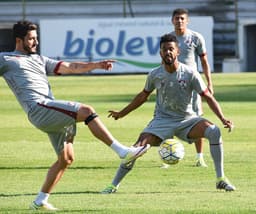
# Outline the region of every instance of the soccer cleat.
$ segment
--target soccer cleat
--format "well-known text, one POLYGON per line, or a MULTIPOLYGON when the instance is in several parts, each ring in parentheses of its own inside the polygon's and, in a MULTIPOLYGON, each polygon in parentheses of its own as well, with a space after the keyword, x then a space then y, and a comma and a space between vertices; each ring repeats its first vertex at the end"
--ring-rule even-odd
POLYGON ((122 162, 124 164, 128 164, 132 162, 134 160, 135 160, 141 156, 145 153, 147 152, 147 151, 150 147, 149 143, 148 145, 147 143, 146 145, 138 147, 130 147, 129 151, 128 152, 124 158, 122 162))
POLYGON ((36 210, 51 211, 56 211, 60 209, 54 207, 53 205, 49 203, 45 203, 41 205, 37 205, 34 201, 30 204, 30 207, 28 207, 32 210, 36 210))
POLYGON ((203 158, 201 157, 202 158, 198 158, 196 161, 196 162, 195 166, 198 167, 208 167, 203 158))
POLYGON ((216 189, 222 190, 222 189, 226 191, 234 191, 236 190, 235 186, 232 185, 226 177, 220 177, 222 178, 218 178, 216 184, 216 189))
POLYGON ((101 191, 101 194, 108 194, 115 193, 117 191, 118 187, 119 186, 113 186, 115 185, 112 184, 108 185, 105 189, 101 191))

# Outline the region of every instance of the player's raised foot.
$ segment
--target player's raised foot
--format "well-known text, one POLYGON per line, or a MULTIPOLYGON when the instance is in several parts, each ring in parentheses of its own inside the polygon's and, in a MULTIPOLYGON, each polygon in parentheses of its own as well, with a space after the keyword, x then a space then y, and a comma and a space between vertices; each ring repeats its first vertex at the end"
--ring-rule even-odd
POLYGON ((54 207, 53 205, 49 203, 45 203, 41 205, 37 205, 34 201, 30 204, 30 207, 28 207, 32 210, 36 210, 47 211, 58 211, 59 209, 54 207))
POLYGON ((236 190, 235 186, 232 185, 229 180, 225 177, 220 177, 222 178, 218 178, 216 184, 216 189, 228 191, 234 191, 236 190))
POLYGON ((135 160, 147 152, 147 151, 150 147, 150 145, 149 144, 145 144, 147 145, 136 147, 130 147, 128 152, 124 158, 123 158, 122 162, 123 164, 127 164, 133 161, 134 160, 135 160))
POLYGON ((196 159, 196 163, 195 166, 198 167, 208 167, 203 158, 203 157, 196 159))
POLYGON ((105 189, 101 191, 101 194, 111 194, 116 192, 118 188, 118 186, 115 186, 111 184, 109 185, 105 188, 105 189))

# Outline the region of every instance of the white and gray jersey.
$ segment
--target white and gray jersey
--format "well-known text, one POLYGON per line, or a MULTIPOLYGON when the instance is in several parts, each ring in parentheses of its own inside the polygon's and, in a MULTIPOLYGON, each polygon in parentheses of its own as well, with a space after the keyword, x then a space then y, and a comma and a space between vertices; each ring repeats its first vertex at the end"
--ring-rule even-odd
POLYGON ((54 99, 48 80, 47 75, 54 74, 57 70, 61 62, 37 54, 33 54, 27 55, 17 51, 12 52, 6 52, 0 53, 0 75, 2 75, 13 92, 26 113, 28 113, 32 107, 39 103, 45 99, 54 99))
POLYGON ((182 63, 180 63, 176 72, 170 73, 166 71, 163 65, 153 70, 148 74, 144 89, 146 91, 151 92, 156 88, 156 96, 155 117, 160 116, 169 116, 173 119, 179 120, 189 118, 195 115, 195 114, 192 108, 192 101, 191 103, 192 96, 192 92, 194 89, 197 93, 202 94, 207 90, 207 88, 200 74, 189 67, 182 63))
POLYGON ((198 64, 198 57, 203 55, 206 54, 206 47, 205 40, 201 34, 197 32, 187 29, 186 33, 185 34, 181 36, 177 36, 175 32, 171 32, 171 34, 175 35, 179 43, 180 54, 178 57, 179 61, 187 65, 192 67, 193 69, 197 71, 198 69, 197 62, 198 64))

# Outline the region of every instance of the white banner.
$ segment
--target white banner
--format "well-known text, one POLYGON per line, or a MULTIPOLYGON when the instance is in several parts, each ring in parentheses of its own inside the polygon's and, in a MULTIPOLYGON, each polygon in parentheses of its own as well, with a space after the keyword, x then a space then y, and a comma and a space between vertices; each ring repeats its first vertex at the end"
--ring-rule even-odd
MULTIPOLYGON (((64 60, 82 60, 87 61, 89 60, 116 59, 117 61, 114 66, 113 73, 130 73, 147 72, 159 65, 161 60, 159 54, 159 41, 161 36, 166 33, 173 31, 173 28, 170 17, 166 18, 117 18, 95 19, 60 19, 40 20, 40 46, 41 54, 51 57, 57 57, 64 60)), ((190 17, 190 21, 189 28, 202 34, 206 41, 207 52, 210 65, 213 71, 213 42, 212 38, 213 28, 213 21, 212 17, 190 17)), ((98 73, 103 71, 95 71, 98 73)))

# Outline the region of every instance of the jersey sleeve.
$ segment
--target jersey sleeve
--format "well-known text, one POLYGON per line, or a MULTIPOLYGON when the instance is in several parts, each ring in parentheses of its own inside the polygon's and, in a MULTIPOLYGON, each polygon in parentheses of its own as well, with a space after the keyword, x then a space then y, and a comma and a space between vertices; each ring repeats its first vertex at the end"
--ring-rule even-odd
POLYGON ((193 90, 195 90, 198 94, 202 95, 207 91, 207 87, 202 78, 200 73, 198 72, 193 72, 192 80, 192 84, 193 90))
POLYGON ((7 68, 5 64, 5 62, 3 58, 3 54, 0 54, 0 76, 4 74, 7 70, 7 68))
POLYGON ((144 87, 144 91, 148 92, 152 92, 155 88, 155 85, 153 79, 154 81, 153 72, 150 72, 147 77, 146 82, 144 87))
POLYGON ((205 40, 203 36, 201 34, 197 33, 196 32, 197 40, 197 50, 196 48, 197 55, 201 57, 201 56, 205 55, 207 51, 206 46, 205 40))
POLYGON ((45 63, 45 67, 47 75, 59 75, 58 73, 58 69, 62 61, 57 60, 53 59, 43 56, 42 55, 43 59, 44 63, 45 63))

